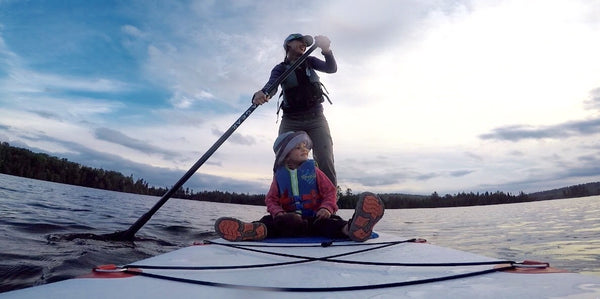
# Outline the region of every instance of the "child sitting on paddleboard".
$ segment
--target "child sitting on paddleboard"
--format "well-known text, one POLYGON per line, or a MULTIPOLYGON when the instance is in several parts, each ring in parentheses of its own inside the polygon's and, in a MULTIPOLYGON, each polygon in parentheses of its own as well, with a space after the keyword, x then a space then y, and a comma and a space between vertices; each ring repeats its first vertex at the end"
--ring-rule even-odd
POLYGON ((258 221, 249 223, 230 217, 219 218, 215 223, 215 231, 223 238, 230 241, 261 240, 265 238, 311 236, 320 236, 332 238, 349 238, 355 241, 364 241, 370 238, 374 226, 382 217, 384 213, 384 204, 377 195, 367 192, 360 194, 353 217, 347 222, 334 213, 338 210, 337 201, 337 189, 322 171, 315 164, 314 160, 308 159, 308 155, 312 147, 312 142, 308 135, 302 131, 282 133, 276 140, 273 147, 276 156, 274 166, 274 177, 270 188, 266 196, 265 201, 269 214, 258 221))

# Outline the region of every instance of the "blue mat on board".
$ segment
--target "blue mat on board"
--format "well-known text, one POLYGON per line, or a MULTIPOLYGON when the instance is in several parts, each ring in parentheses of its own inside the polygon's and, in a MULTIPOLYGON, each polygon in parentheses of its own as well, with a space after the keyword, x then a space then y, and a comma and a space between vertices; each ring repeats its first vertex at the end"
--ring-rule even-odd
MULTIPOLYGON (((315 236, 311 236, 307 237, 295 237, 273 238, 268 238, 259 242, 266 243, 276 243, 297 244, 312 243, 335 242, 350 241, 350 238, 338 239, 334 239, 325 237, 315 236)), ((376 232, 372 232, 370 239, 374 239, 380 237, 376 232)))

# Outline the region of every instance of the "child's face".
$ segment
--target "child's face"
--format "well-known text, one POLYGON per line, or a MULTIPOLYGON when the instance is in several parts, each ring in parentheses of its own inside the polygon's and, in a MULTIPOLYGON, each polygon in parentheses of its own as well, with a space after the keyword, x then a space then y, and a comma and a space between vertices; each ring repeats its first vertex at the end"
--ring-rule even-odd
POLYGON ((304 142, 302 142, 292 149, 288 155, 288 162, 295 163, 300 163, 306 161, 308 158, 309 149, 304 142))

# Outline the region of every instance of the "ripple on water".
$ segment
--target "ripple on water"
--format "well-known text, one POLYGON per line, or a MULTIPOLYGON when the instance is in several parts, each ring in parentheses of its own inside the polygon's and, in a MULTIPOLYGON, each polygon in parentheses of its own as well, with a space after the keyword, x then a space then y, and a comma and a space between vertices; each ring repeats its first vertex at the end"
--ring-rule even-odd
POLYGON ((44 234, 66 230, 65 226, 49 223, 20 223, 12 222, 11 224, 16 230, 27 233, 38 234, 44 234))
MULTIPOLYGON (((0 264, 0 281, 3 283, 0 283, 0 292, 6 291, 14 289, 21 288, 33 285, 43 277, 43 272, 44 268, 42 266, 27 264, 23 264, 21 263, 16 265, 14 264, 0 264)), ((0 254, 0 260, 5 260, 5 256, 0 254)))

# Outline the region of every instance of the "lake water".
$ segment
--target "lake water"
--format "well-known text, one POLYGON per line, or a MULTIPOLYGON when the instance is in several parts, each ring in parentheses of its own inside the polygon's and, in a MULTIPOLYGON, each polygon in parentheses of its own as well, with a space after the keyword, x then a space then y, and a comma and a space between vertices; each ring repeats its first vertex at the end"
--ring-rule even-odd
MULTIPOLYGON (((249 221, 258 219, 265 214, 265 207, 214 203, 174 199, 170 199, 137 234, 137 240, 132 242, 108 242, 88 239, 62 240, 58 236, 76 233, 104 234, 127 229, 157 202, 160 198, 85 188, 28 179, 0 174, 0 292, 61 280, 89 273, 94 266, 105 264, 124 264, 190 245, 195 241, 214 238, 213 222, 220 216, 234 216, 249 221)), ((431 243, 501 259, 521 261, 526 259, 549 262, 552 266, 590 275, 600 275, 600 196, 526 203, 486 206, 426 209, 387 210, 375 230, 398 235, 400 239, 418 237, 426 239, 431 243)), ((339 215, 346 219, 352 215, 352 210, 340 210, 339 215)))

